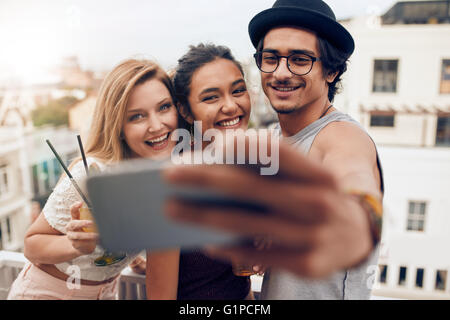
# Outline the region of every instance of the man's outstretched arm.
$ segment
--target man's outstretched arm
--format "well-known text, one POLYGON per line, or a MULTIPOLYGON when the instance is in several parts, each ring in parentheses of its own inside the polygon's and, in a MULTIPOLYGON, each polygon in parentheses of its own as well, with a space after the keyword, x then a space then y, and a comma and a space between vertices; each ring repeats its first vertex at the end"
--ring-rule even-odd
MULTIPOLYGON (((166 212, 171 218, 234 233, 238 235, 251 237, 263 235, 273 240, 271 248, 261 251, 249 247, 217 248, 210 248, 209 253, 219 258, 245 260, 250 263, 285 269, 299 275, 310 277, 324 277, 335 271, 355 266, 364 261, 373 249, 369 220, 363 206, 345 191, 342 183, 332 169, 328 168, 325 164, 334 157, 333 153, 324 155, 323 162, 309 159, 285 144, 280 144, 279 155, 279 173, 274 176, 261 176, 255 171, 238 166, 206 165, 172 167, 165 172, 165 177, 169 183, 213 189, 238 198, 260 203, 266 207, 266 212, 259 215, 245 210, 190 204, 175 200, 168 203, 166 212)), ((356 181, 355 185, 360 185, 355 175, 347 178, 356 181)), ((368 176, 359 176, 363 181, 368 176)))

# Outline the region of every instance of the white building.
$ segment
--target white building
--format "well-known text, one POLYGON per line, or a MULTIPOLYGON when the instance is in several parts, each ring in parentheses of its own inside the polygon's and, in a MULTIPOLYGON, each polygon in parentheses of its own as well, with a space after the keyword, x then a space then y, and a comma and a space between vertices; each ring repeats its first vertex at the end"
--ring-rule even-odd
POLYGON ((76 134, 65 127, 57 128, 50 127, 38 128, 33 128, 30 113, 35 108, 37 103, 45 103, 47 100, 57 98, 61 96, 77 94, 83 98, 79 90, 56 90, 53 84, 39 86, 21 87, 8 87, 0 92, 0 250, 20 251, 23 247, 23 241, 26 230, 31 223, 32 199, 43 205, 56 184, 62 171, 61 167, 44 140, 50 139, 66 163, 79 155, 76 134))
POLYGON ((63 170, 61 166, 50 149, 46 142, 48 138, 67 166, 71 161, 80 155, 76 135, 78 134, 64 126, 57 128, 50 126, 32 130, 24 136, 26 149, 28 169, 30 172, 30 184, 34 200, 39 202, 43 206, 46 200, 56 185, 63 170))
POLYGON ((23 246, 23 240, 25 231, 29 224, 30 200, 31 196, 29 172, 27 158, 25 151, 25 141, 20 129, 2 127, 0 130, 0 250, 19 251, 23 246))
POLYGON ((374 294, 398 298, 439 298, 450 299, 450 256, 448 248, 450 244, 450 46, 450 32, 449 1, 417 1, 398 3, 382 17, 376 16, 360 17, 343 22, 355 39, 356 49, 344 79, 344 92, 336 97, 335 106, 352 115, 365 126, 378 146, 384 172, 386 189, 384 202, 386 210, 383 229, 383 246, 379 262, 380 270, 374 294))
POLYGON ((450 256, 448 248, 450 241, 450 199, 449 195, 450 185, 450 148, 392 147, 382 147, 379 150, 383 165, 386 188, 384 201, 385 207, 385 216, 383 229, 383 247, 379 261, 380 271, 377 284, 374 291, 376 295, 410 299, 414 298, 427 299, 450 299, 450 285, 448 273, 450 272, 450 256))

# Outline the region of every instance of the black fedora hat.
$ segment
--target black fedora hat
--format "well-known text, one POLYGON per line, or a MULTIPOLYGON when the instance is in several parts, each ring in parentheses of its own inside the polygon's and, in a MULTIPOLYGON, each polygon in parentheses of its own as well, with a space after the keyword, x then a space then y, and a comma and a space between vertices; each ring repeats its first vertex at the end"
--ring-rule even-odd
POLYGON ((330 42, 335 46, 349 55, 353 53, 355 44, 351 35, 341 24, 337 22, 334 14, 330 7, 322 0, 277 0, 274 4, 272 8, 265 10, 256 15, 250 22, 249 27, 249 32, 251 40, 255 48, 262 37, 271 29, 278 26, 286 26, 290 25, 302 27, 313 31, 330 42))

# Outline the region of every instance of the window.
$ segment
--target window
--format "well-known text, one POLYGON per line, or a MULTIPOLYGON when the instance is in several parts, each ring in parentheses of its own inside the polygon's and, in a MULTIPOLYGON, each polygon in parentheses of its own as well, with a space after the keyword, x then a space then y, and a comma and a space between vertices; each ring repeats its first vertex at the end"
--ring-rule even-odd
POLYGON ((65 154, 66 166, 69 166, 70 163, 79 156, 79 155, 77 151, 76 152, 72 152, 66 155, 65 154))
POLYGON ((424 231, 425 218, 426 208, 426 203, 422 202, 410 201, 409 204, 408 215, 407 226, 407 230, 410 231, 420 231, 420 232, 424 231))
POLYGON ((416 271, 416 279, 415 286, 419 288, 422 288, 423 286, 424 273, 424 269, 422 268, 418 268, 416 271))
POLYGON ((33 188, 34 195, 40 195, 39 178, 38 170, 38 165, 33 165, 32 170, 33 188))
POLYGON ((44 161, 40 163, 33 165, 32 170, 34 196, 38 197, 41 196, 45 196, 49 195, 57 183, 59 179, 62 172, 62 168, 58 161, 54 157, 54 159, 44 161))
POLYGON ((373 88, 373 92, 382 92, 395 93, 397 90, 397 80, 398 64, 398 60, 374 60, 373 88))
POLYGON ((0 199, 4 198, 11 192, 10 188, 10 184, 8 174, 9 174, 9 170, 7 165, 3 164, 4 165, 0 165, 0 199))
POLYGON ((407 267, 401 266, 399 272, 399 278, 398 285, 401 286, 405 286, 406 284, 407 267))
POLYGON ((436 274, 435 289, 444 291, 446 287, 447 271, 445 270, 437 270, 436 274))
MULTIPOLYGON (((62 173, 62 167, 57 159, 55 159, 57 158, 53 159, 54 177, 55 182, 56 181, 53 186, 54 187, 58 181, 62 173)), ((69 165, 68 163, 67 166, 69 165)))
POLYGON ((44 161, 42 164, 40 175, 40 179, 43 181, 44 187, 46 192, 50 192, 50 173, 49 168, 48 161, 44 161))
POLYGON ((446 94, 450 93, 450 59, 446 59, 442 61, 441 84, 440 82, 440 93, 442 94, 446 94))
POLYGON ((395 113, 391 112, 372 112, 370 115, 370 126, 373 127, 394 127, 395 119, 395 113))
POLYGON ((438 114, 437 126, 436 135, 436 146, 450 146, 450 113, 448 114, 438 114))
POLYGON ((386 265, 379 265, 380 274, 379 275, 379 283, 386 283, 387 281, 387 272, 388 266, 386 265))
POLYGON ((0 221, 0 250, 2 250, 12 241, 11 224, 11 220, 10 222, 11 217, 7 217, 1 220, 0 221))

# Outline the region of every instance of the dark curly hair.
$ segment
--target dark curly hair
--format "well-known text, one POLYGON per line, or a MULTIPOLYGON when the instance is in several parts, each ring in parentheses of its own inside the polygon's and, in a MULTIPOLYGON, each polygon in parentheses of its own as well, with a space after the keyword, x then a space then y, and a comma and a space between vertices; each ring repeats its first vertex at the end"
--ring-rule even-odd
POLYGON ((243 68, 234 57, 228 47, 224 46, 216 45, 209 43, 205 44, 201 43, 195 46, 191 45, 189 48, 188 52, 178 60, 178 65, 175 71, 173 78, 174 89, 177 101, 190 110, 188 99, 190 92, 191 81, 194 73, 203 66, 218 59, 226 59, 232 61, 239 69, 243 76, 244 74, 243 68))
POLYGON ((342 88, 341 77, 346 71, 348 62, 350 55, 340 50, 333 45, 328 41, 318 36, 319 51, 323 68, 323 76, 326 77, 331 74, 338 73, 333 82, 327 84, 329 85, 328 93, 328 98, 330 102, 333 102, 335 96, 342 88))
MULTIPOLYGON (((323 70, 323 76, 324 78, 331 74, 337 73, 337 75, 332 83, 328 83, 329 88, 328 91, 328 98, 330 102, 333 102, 335 96, 339 91, 342 87, 341 80, 341 76, 345 73, 347 69, 347 65, 350 55, 342 51, 336 47, 327 40, 317 35, 318 41, 320 60, 322 62, 323 70)), ((261 51, 263 48, 264 40, 264 36, 259 42, 256 51, 261 51)))

